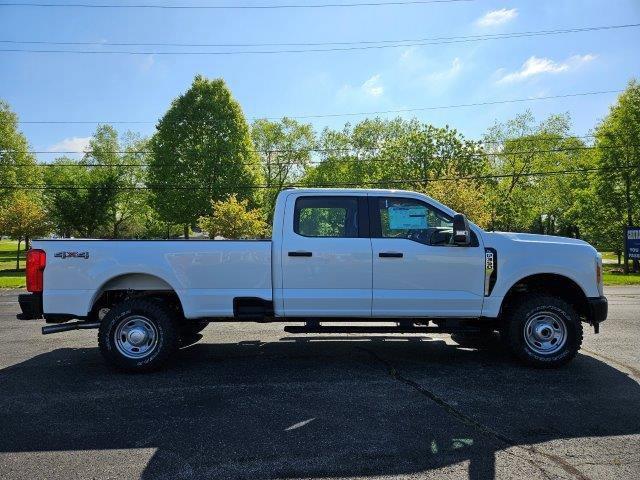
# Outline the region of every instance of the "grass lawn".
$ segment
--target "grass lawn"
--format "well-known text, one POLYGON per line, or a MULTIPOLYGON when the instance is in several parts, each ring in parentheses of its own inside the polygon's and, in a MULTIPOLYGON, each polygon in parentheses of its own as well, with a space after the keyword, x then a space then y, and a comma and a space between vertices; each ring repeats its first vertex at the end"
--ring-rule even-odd
MULTIPOLYGON (((17 242, 6 240, 0 240, 0 288, 16 288, 25 287, 24 267, 25 265, 25 253, 21 251, 20 271, 15 271, 16 263, 16 256, 17 242)), ((21 249, 24 247, 24 241, 21 245, 21 249)))
MULTIPOLYGON (((17 242, 3 239, 0 243, 0 288, 18 288, 25 287, 24 269, 25 253, 21 251, 20 271, 15 272, 15 261, 17 242)), ((616 264, 606 264, 603 266, 604 272, 604 285, 640 285, 640 273, 624 275, 621 271, 623 267, 616 264)), ((614 254, 607 252, 603 252, 603 258, 608 258, 617 259, 614 254)))
POLYGON ((617 262, 618 258, 616 254, 613 252, 600 252, 602 256, 603 260, 608 260, 617 262))
MULTIPOLYGON (((615 264, 603 264, 603 279, 605 285, 640 285, 640 273, 630 273, 626 275, 623 272, 623 266, 615 264)), ((629 263, 630 269, 632 268, 631 262, 629 263)))

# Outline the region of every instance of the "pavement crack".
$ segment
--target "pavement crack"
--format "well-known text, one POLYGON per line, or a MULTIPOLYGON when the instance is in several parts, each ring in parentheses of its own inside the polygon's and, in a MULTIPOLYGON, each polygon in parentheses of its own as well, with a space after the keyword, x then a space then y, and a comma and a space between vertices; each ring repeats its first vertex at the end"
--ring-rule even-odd
MULTIPOLYGON (((422 395, 428 398, 435 403, 447 413, 462 423, 477 430, 486 436, 495 440, 507 447, 512 447, 520 449, 534 455, 538 455, 547 459, 555 464, 568 474, 580 480, 591 480, 587 476, 560 456, 544 452, 537 448, 531 445, 520 445, 516 441, 473 418, 463 413, 445 400, 416 382, 404 376, 397 370, 395 366, 372 350, 364 347, 357 347, 386 368, 390 376, 400 382, 410 387, 422 395)), ((522 457, 506 450, 502 450, 507 454, 512 455, 528 462, 540 470, 542 474, 549 479, 553 478, 538 463, 531 459, 522 457)))

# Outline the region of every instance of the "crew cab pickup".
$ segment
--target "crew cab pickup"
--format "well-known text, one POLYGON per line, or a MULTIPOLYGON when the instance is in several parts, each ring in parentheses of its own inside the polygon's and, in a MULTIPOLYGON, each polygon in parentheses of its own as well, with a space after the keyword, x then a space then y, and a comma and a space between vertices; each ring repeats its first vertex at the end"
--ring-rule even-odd
POLYGON ((27 255, 27 293, 19 297, 22 319, 46 319, 43 334, 96 327, 101 351, 109 364, 125 370, 144 371, 159 367, 186 341, 214 321, 295 322, 284 329, 293 333, 343 332, 452 333, 459 343, 498 333, 515 355, 532 366, 558 366, 571 360, 581 347, 584 321, 597 329, 607 315, 607 301, 603 294, 601 257, 589 243, 575 239, 530 234, 486 232, 446 206, 425 195, 408 191, 344 189, 285 189, 276 200, 271 240, 182 240, 160 241, 99 240, 37 240, 27 255), (356 326, 365 319, 368 326, 356 326))

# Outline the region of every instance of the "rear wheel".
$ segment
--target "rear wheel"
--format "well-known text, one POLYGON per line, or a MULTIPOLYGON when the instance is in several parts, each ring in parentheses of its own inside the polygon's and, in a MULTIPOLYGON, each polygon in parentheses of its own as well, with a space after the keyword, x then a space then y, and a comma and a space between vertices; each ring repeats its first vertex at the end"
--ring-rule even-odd
POLYGON ((101 352, 109 364, 119 369, 128 371, 139 372, 155 370, 165 363, 178 346, 178 331, 169 310, 160 301, 148 299, 133 299, 124 302, 110 309, 102 321, 99 329, 98 338, 101 352))
POLYGON ((581 346, 583 335, 582 325, 580 319, 572 306, 563 300, 555 297, 544 295, 534 295, 525 297, 507 312, 505 331, 507 344, 514 355, 527 364, 536 367, 547 368, 560 366, 567 363, 575 357, 581 346))

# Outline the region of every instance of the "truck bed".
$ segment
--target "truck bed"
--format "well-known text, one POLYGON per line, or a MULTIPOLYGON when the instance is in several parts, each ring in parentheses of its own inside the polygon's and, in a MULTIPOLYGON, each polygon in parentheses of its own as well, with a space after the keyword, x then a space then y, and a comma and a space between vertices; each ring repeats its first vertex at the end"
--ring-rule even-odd
POLYGON ((105 291, 121 289, 126 275, 126 284, 130 285, 132 281, 144 288, 155 290, 173 289, 180 298, 186 318, 196 318, 206 316, 233 316, 233 297, 255 297, 272 301, 271 240, 226 241, 214 240, 167 240, 147 241, 125 240, 37 240, 32 243, 34 248, 43 249, 47 255, 47 263, 44 275, 43 307, 46 313, 65 313, 80 316, 86 316, 95 298, 105 291))

